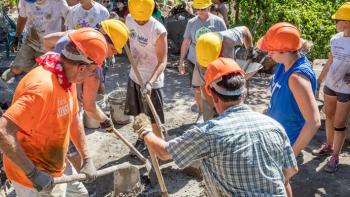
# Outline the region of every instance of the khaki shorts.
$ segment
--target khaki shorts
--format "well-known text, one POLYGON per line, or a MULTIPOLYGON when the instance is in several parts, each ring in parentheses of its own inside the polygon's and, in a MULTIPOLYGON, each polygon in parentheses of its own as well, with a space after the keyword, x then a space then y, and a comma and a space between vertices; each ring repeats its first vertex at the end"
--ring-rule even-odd
POLYGON ((205 122, 217 116, 218 115, 215 109, 215 107, 210 105, 207 101, 202 91, 204 90, 201 90, 201 98, 203 99, 201 99, 203 114, 203 118, 204 122, 205 122))
POLYGON ((204 75, 205 71, 206 70, 202 68, 196 64, 193 71, 192 81, 192 85, 193 87, 197 87, 204 86, 205 84, 204 75))
MULTIPOLYGON (((77 181, 63 184, 59 184, 55 185, 55 186, 51 192, 39 192, 32 188, 25 187, 18 183, 12 181, 12 184, 15 190, 17 196, 22 197, 62 197, 89 197, 88 192, 84 185, 80 182, 77 181)), ((68 160, 67 159, 66 168, 63 175, 61 176, 66 176, 70 175, 77 174, 76 170, 74 168, 68 160)))
POLYGON ((44 54, 45 53, 40 52, 35 50, 27 44, 25 42, 21 47, 16 56, 11 66, 11 67, 20 68, 25 72, 29 72, 30 70, 34 68, 35 64, 36 64, 35 59, 36 58, 44 54))

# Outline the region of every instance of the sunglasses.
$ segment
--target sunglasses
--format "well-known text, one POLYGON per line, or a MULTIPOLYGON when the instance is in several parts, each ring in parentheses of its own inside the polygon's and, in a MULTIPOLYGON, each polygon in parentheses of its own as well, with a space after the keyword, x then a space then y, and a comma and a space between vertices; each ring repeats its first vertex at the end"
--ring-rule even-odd
POLYGON ((204 8, 202 9, 196 9, 196 11, 209 11, 209 8, 204 8))
POLYGON ((109 3, 111 1, 102 1, 102 3, 109 3))

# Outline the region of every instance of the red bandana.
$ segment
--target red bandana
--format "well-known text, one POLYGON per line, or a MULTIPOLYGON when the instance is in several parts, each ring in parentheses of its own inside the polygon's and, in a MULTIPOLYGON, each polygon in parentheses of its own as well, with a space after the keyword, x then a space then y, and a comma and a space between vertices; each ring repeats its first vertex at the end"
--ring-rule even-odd
POLYGON ((36 57, 36 62, 43 67, 56 75, 58 79, 58 81, 62 88, 66 90, 66 91, 70 90, 72 83, 69 82, 63 70, 63 69, 60 58, 60 55, 61 54, 49 52, 51 53, 47 53, 37 58, 36 57))

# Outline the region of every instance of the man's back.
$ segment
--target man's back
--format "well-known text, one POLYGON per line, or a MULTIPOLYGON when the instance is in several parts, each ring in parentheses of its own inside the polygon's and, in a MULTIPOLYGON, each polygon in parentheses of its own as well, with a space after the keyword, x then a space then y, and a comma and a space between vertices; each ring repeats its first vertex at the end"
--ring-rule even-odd
POLYGON ((210 151, 214 156, 203 160, 203 167, 205 171, 215 177, 214 179, 222 185, 234 195, 243 196, 247 195, 252 196, 259 196, 284 195, 285 192, 283 180, 284 178, 282 168, 289 168, 296 165, 294 156, 286 134, 279 124, 267 116, 251 111, 247 106, 237 106, 229 109, 221 116, 208 122, 204 128, 204 132, 208 133, 210 151))
POLYGON ((216 191, 219 193, 223 193, 229 196, 285 196, 284 177, 282 169, 289 168, 296 166, 296 161, 291 147, 288 138, 283 129, 276 121, 264 115, 254 112, 247 105, 239 105, 227 109, 222 115, 196 127, 188 131, 176 142, 169 141, 168 151, 171 153, 176 164, 180 167, 184 167, 194 160, 201 160, 204 177, 208 190, 210 196, 215 196, 214 188, 219 188, 223 191, 216 191))

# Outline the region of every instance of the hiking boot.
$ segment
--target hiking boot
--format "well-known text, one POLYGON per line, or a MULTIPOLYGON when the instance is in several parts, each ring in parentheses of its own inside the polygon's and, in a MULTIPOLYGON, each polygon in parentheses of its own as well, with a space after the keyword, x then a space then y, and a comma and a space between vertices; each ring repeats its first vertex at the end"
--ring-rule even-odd
MULTIPOLYGON (((139 139, 138 139, 135 144, 134 147, 142 154, 146 153, 147 152, 147 148, 143 140, 139 139)), ((129 154, 130 156, 135 157, 137 156, 133 150, 130 150, 129 154)))
POLYGON ((324 145, 323 143, 319 149, 316 149, 312 150, 312 155, 317 156, 323 156, 330 155, 333 151, 332 146, 328 144, 324 143, 324 145))
POLYGON ((339 166, 339 158, 336 156, 332 155, 324 169, 324 171, 328 172, 329 173, 333 173, 337 171, 339 166))

